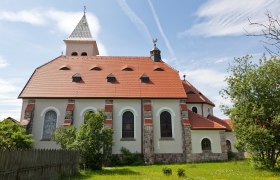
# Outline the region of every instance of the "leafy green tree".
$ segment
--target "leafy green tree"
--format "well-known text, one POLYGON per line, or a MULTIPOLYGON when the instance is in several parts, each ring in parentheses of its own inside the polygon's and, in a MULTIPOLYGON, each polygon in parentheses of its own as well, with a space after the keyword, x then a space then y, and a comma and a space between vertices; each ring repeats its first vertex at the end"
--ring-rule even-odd
POLYGON ((227 87, 221 91, 221 94, 232 101, 232 106, 223 108, 225 112, 232 119, 234 131, 237 139, 237 147, 250 153, 252 158, 253 166, 261 168, 274 168, 275 164, 280 152, 280 109, 280 59, 276 57, 272 57, 268 59, 264 57, 262 57, 257 65, 252 62, 252 57, 248 55, 244 57, 235 59, 233 64, 229 68, 230 75, 226 79, 227 87))
POLYGON ((76 127, 72 126, 67 126, 65 127, 61 127, 57 129, 54 131, 54 135, 52 140, 58 142, 60 145, 62 149, 75 149, 75 143, 74 143, 76 139, 76 134, 77 130, 76 127))
POLYGON ((56 130, 54 135, 55 135, 54 139, 57 143, 61 145, 62 148, 67 149, 78 149, 80 152, 82 163, 85 167, 93 170, 102 168, 102 166, 106 160, 107 155, 110 154, 110 150, 113 143, 113 130, 110 128, 104 128, 104 121, 106 118, 105 113, 102 111, 94 112, 94 113, 90 111, 86 113, 84 118, 85 120, 77 130, 73 127, 67 127, 61 128, 56 130))
POLYGON ((14 122, 7 119, 6 119, 1 122, 0 123, 0 149, 8 150, 21 149, 25 149, 32 148, 32 146, 34 142, 32 138, 32 135, 29 134, 29 135, 26 134, 26 130, 19 124, 14 122))

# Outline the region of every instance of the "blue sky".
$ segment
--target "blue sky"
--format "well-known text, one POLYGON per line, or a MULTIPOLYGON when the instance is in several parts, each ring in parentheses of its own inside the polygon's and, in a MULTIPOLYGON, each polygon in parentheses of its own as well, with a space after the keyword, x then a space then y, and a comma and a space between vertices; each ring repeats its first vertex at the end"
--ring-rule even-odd
POLYGON ((224 78, 227 74, 227 67, 234 57, 240 57, 247 54, 251 54, 255 57, 260 57, 265 51, 259 38, 245 36, 245 29, 251 32, 258 32, 257 28, 248 26, 248 18, 256 22, 266 22, 265 14, 267 10, 275 15, 279 15, 280 2, 276 0, 185 0, 172 0, 167 1, 157 0, 76 0, 50 0, 46 1, 40 0, 27 0, 23 1, 13 0, 0 0, 0 120, 10 116, 19 120, 21 109, 21 100, 16 98, 37 66, 41 65, 55 58, 65 51, 64 39, 68 37, 82 16, 83 12, 83 5, 87 6, 87 16, 92 34, 97 41, 101 55, 126 56, 149 56, 149 52, 153 45, 152 38, 158 38, 158 46, 162 53, 162 58, 173 67, 180 71, 180 75, 186 74, 188 80, 213 101, 216 105, 214 113, 221 118, 225 118, 219 108, 222 103, 227 104, 230 103, 220 97, 219 92, 225 85, 224 78))

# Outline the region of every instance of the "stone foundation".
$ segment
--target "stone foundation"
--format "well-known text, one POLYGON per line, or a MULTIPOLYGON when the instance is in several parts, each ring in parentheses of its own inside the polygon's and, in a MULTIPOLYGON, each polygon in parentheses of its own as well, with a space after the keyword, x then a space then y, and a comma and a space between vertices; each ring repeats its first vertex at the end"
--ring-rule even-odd
POLYGON ((235 155, 237 159, 241 160, 245 158, 244 153, 245 152, 233 152, 235 155))
POLYGON ((209 152, 206 152, 202 153, 195 153, 191 154, 191 156, 189 160, 191 161, 189 162, 199 162, 216 161, 227 161, 228 159, 227 153, 215 153, 209 152))
POLYGON ((157 163, 185 163, 185 159, 183 153, 163 153, 161 154, 154 154, 154 162, 157 163))

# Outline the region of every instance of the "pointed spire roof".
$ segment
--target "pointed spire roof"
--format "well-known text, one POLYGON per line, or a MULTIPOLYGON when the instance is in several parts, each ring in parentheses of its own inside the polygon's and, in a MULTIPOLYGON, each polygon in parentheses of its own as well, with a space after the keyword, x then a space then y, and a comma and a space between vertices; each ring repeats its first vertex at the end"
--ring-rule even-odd
POLYGON ((86 16, 85 12, 83 16, 71 34, 68 39, 92 39, 92 37, 88 24, 86 17, 86 16))

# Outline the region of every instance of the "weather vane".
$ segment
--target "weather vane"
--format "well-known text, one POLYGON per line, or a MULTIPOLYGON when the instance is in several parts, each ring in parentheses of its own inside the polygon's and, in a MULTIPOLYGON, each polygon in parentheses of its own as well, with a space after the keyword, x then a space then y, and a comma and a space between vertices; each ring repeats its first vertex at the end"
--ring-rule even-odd
POLYGON ((153 38, 154 47, 156 47, 156 44, 158 40, 156 37, 154 40, 153 38))
POLYGON ((86 6, 84 6, 84 16, 86 13, 86 6))

